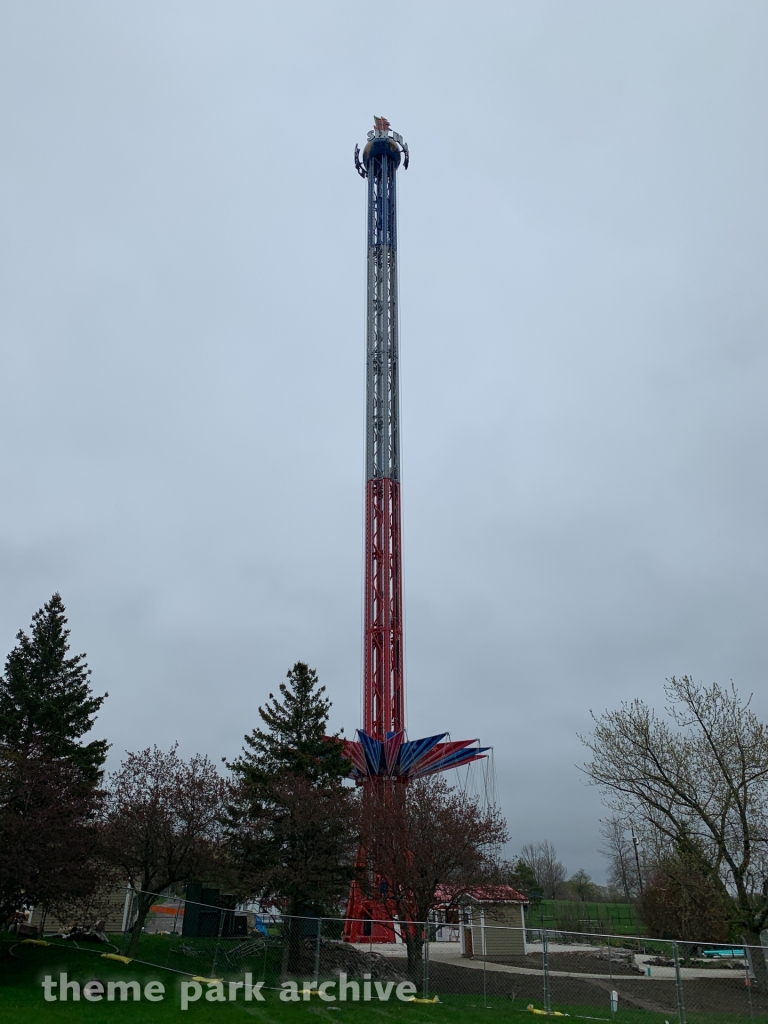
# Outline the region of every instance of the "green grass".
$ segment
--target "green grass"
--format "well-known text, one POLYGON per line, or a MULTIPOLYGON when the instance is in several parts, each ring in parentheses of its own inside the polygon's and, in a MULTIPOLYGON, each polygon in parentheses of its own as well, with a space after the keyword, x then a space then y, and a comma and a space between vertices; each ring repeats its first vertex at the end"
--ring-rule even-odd
MULTIPOLYGON (((255 1021, 266 1024, 320 1024, 324 1021, 346 1024, 411 1022, 415 1024, 476 1024, 493 1021, 521 1024, 541 1019, 527 1012, 523 1000, 514 1003, 507 999, 490 997, 485 1007, 481 995, 441 995, 441 1004, 429 1005, 403 1003, 393 999, 387 1003, 327 1004, 315 999, 297 1004, 281 1002, 277 991, 266 992, 266 1003, 242 1002, 208 1003, 204 999, 191 1005, 187 1011, 180 1010, 180 983, 189 977, 159 968, 134 962, 127 966, 104 960, 100 955, 102 948, 77 949, 59 946, 14 948, 19 958, 10 956, 12 941, 0 941, 0 1019, 3 1024, 114 1024, 163 1024, 190 1020, 200 1024, 234 1024, 255 1021), (105 1002, 44 1002, 42 984, 45 974, 57 979, 62 971, 81 984, 98 978, 101 982, 137 980, 143 988, 148 981, 161 981, 167 990, 163 1002, 105 1002)), ((616 1024, 663 1024, 665 1018, 676 1024, 671 1015, 621 1009, 615 1019, 616 1024)), ((557 1006, 577 1019, 596 1018, 605 1021, 611 1018, 605 1007, 557 1006)), ((726 1015, 711 1015, 712 1024, 724 1024, 726 1015)), ((697 1013, 694 1024, 708 1024, 708 1019, 697 1013)), ((758 1017, 759 1024, 768 1024, 768 1017, 758 1017)))
POLYGON ((642 928, 635 918, 631 904, 586 902, 562 900, 542 900, 538 905, 530 907, 526 912, 526 924, 532 928, 549 928, 570 931, 597 932, 620 935, 637 935, 642 928))

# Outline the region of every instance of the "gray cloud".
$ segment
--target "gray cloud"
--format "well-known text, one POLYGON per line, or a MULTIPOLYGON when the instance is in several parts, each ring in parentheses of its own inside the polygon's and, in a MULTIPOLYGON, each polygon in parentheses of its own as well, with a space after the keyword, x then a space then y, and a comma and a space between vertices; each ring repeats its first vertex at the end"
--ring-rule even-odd
POLYGON ((570 866, 601 873, 596 824, 601 806, 575 770, 590 712, 639 695, 659 704, 664 677, 686 671, 704 679, 734 679, 765 715, 766 508, 766 274, 765 5, 746 3, 502 3, 391 5, 392 22, 360 4, 73 3, 55 6, 27 1, 5 5, 0 21, 3 345, 0 649, 56 588, 68 604, 75 646, 88 652, 96 686, 111 692, 98 727, 119 752, 154 742, 231 757, 258 706, 298 657, 317 666, 332 695, 336 726, 359 724, 363 418, 364 193, 350 160, 374 113, 386 114, 411 145, 412 166, 400 179, 405 548, 409 720, 412 734, 446 729, 494 744, 500 796, 516 845, 548 836, 570 866))

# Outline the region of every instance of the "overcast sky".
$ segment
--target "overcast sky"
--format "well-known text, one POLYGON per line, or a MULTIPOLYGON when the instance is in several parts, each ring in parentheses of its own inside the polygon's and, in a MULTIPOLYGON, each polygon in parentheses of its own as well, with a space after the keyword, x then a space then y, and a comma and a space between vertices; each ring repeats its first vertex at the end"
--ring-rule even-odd
POLYGON ((112 742, 111 761, 151 743, 232 758, 257 719, 257 708, 298 658, 316 667, 334 702, 333 723, 350 733, 360 724, 364 393, 365 189, 351 155, 379 113, 409 142, 412 166, 399 174, 404 536, 409 732, 477 736, 494 747, 499 794, 515 847, 549 837, 568 864, 603 878, 597 827, 602 807, 576 769, 590 714, 638 696, 661 706, 665 676, 687 672, 704 681, 734 681, 767 717, 766 427, 768 6, 763 2, 546 2, 139 2, 5 0, 0 7, 1 347, 0 653, 56 589, 68 607, 74 649, 87 652, 96 691, 110 691, 95 730, 112 742))

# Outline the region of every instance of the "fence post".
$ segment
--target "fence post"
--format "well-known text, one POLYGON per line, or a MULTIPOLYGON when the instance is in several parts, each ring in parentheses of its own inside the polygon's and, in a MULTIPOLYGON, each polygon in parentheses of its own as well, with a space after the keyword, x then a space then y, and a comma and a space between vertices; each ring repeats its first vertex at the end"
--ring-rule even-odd
POLYGON ((219 925, 218 932, 211 970, 211 978, 215 977, 219 947, 222 935, 224 924, 226 911, 222 908, 219 913, 219 925))
MULTIPOLYGON (((548 1015, 551 1011, 550 998, 550 983, 549 974, 548 951, 548 937, 546 929, 542 929, 542 954, 544 982, 544 998, 545 1010, 548 1015)), ((682 1024, 686 1024, 683 1020, 682 1024)))
POLYGON ((488 1008, 487 997, 487 972, 486 974, 487 957, 483 956, 483 986, 484 1008, 488 1008))
POLYGON ((174 918, 173 933, 171 934, 176 935, 177 933, 178 922, 182 904, 181 898, 177 898, 177 907, 176 914, 174 918))
POLYGON ((614 981, 612 963, 612 952, 611 937, 610 934, 607 938, 608 958, 609 968, 609 972, 611 984, 612 991, 614 986, 614 981))
POLYGON ((264 937, 264 956, 262 968, 262 982, 266 982, 266 971, 268 951, 269 948, 268 941, 269 936, 268 935, 264 937))
MULTIPOLYGON (((744 981, 747 991, 750 1010, 750 1018, 754 1023, 754 1006, 752 996, 752 987, 754 979, 754 970, 752 958, 746 935, 742 935, 742 942, 745 955, 744 959, 745 973, 744 981)), ((760 952, 764 952, 762 948, 762 941, 760 952)))
MULTIPOLYGON (((176 937, 178 921, 182 903, 181 899, 177 897, 177 908, 174 920, 172 936, 176 937)), ((166 969, 170 961, 173 945, 173 938, 169 936, 168 946, 168 950, 166 958, 166 969)))
POLYGON ((615 982, 613 974, 612 947, 612 936, 608 934, 607 939, 608 961, 611 990, 610 997, 610 1001, 611 1017, 614 1018, 616 1014, 618 1006, 618 994, 614 988, 615 982))
POLYGON ((429 924, 427 923, 424 927, 423 962, 423 998, 428 998, 429 990, 429 924))
POLYGON ((679 1020, 680 1024, 686 1024, 685 1010, 684 1006, 682 981, 680 967, 678 948, 677 941, 672 942, 675 968, 676 988, 677 999, 679 1020))
POLYGON ((127 953, 132 933, 132 923, 137 902, 139 898, 139 891, 129 887, 126 902, 126 908, 124 909, 123 922, 124 928, 123 941, 124 943, 122 951, 127 953))
POLYGON ((314 975, 313 988, 317 989, 319 984, 320 949, 321 945, 321 937, 322 919, 318 916, 317 923, 316 943, 314 963, 314 975))
MULTIPOLYGON (((124 905, 121 932, 125 933, 127 930, 130 912, 132 908, 133 900, 133 889, 131 885, 127 883, 126 888, 126 896, 124 905)), ((42 936, 42 927, 41 929, 41 938, 42 936)))

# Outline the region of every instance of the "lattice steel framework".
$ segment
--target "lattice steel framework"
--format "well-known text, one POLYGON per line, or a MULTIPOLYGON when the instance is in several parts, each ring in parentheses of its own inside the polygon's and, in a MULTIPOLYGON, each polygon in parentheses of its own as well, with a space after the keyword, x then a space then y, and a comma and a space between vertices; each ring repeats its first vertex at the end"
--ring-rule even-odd
POLYGON ((355 153, 356 167, 368 184, 367 231, 367 375, 364 645, 364 732, 381 741, 404 728, 403 629, 400 482, 397 243, 396 172, 401 163, 408 165, 408 147, 384 118, 376 118, 361 160, 357 146, 355 153))

